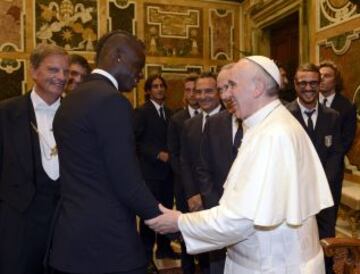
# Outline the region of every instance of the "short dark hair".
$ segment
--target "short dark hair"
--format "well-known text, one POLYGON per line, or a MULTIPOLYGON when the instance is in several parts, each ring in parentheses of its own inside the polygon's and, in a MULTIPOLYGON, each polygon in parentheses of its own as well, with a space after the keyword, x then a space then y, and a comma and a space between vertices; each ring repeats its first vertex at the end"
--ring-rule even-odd
POLYGON ((146 80, 144 84, 144 89, 146 93, 145 93, 145 100, 149 100, 150 98, 150 96, 147 92, 151 90, 152 86, 154 80, 159 79, 161 80, 163 85, 164 85, 165 89, 167 89, 167 84, 165 80, 161 75, 162 74, 152 74, 154 75, 150 75, 146 80))
POLYGON ((70 56, 70 65, 73 64, 77 64, 84 68, 85 69, 87 74, 89 74, 91 71, 92 70, 91 67, 88 62, 83 56, 77 54, 73 54, 71 55, 70 56))
POLYGON ((187 76, 186 77, 184 80, 184 83, 191 82, 195 82, 198 77, 198 75, 193 73, 191 74, 190 74, 187 76))
POLYGON ((320 81, 320 76, 319 67, 316 65, 312 63, 306 63, 299 65, 297 69, 296 68, 295 77, 296 79, 296 74, 299 72, 314 72, 318 74, 319 78, 320 81))
POLYGON ((37 69, 45 58, 51 55, 61 55, 68 56, 68 54, 66 50, 56 45, 50 44, 40 44, 31 52, 30 59, 30 63, 32 67, 32 68, 37 69))
POLYGON ((324 60, 320 63, 319 68, 319 69, 323 67, 330 67, 335 73, 335 91, 336 93, 340 93, 343 89, 343 79, 339 70, 337 66, 333 61, 329 60, 324 60))
POLYGON ((217 75, 214 73, 210 71, 204 71, 206 72, 202 72, 196 79, 196 83, 199 79, 208 78, 213 78, 216 82, 217 80, 217 75))
POLYGON ((98 65, 101 52, 108 39, 115 35, 122 35, 127 38, 132 39, 136 41, 140 44, 145 48, 143 42, 136 37, 130 33, 123 30, 117 29, 118 30, 114 30, 103 35, 98 41, 95 51, 95 61, 96 65, 98 65))

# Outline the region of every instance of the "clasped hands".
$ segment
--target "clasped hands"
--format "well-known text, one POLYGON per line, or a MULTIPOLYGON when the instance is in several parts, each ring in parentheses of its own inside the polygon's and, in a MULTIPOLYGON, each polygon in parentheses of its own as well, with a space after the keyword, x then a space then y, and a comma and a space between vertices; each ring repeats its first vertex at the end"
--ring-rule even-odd
POLYGON ((171 210, 159 204, 159 208, 162 213, 162 214, 154 218, 146 220, 145 223, 147 225, 156 232, 162 234, 174 233, 179 231, 178 224, 178 220, 181 214, 181 212, 175 210, 171 210))

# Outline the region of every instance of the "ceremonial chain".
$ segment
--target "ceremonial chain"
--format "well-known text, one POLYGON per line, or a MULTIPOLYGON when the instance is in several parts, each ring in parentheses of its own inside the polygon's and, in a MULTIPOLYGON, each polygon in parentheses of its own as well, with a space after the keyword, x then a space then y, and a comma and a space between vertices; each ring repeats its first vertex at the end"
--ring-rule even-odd
POLYGON ((44 155, 47 160, 51 160, 52 157, 56 157, 58 155, 58 151, 56 143, 53 147, 52 147, 41 132, 40 132, 36 126, 33 122, 30 122, 32 127, 37 134, 38 134, 40 140, 41 139, 42 139, 44 144, 50 149, 50 158, 46 156, 48 155, 46 153, 44 150, 44 155))

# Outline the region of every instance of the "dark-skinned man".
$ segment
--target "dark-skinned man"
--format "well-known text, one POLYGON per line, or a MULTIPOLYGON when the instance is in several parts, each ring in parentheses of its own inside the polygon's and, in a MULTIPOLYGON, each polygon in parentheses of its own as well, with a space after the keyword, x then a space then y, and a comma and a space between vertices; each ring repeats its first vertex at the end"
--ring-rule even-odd
POLYGON ((159 215, 158 203, 146 186, 142 178, 135 151, 135 141, 133 125, 133 112, 131 104, 119 91, 129 91, 135 87, 142 75, 142 70, 145 60, 145 52, 143 43, 130 34, 120 31, 113 31, 102 37, 97 44, 96 57, 97 67, 87 79, 72 93, 65 98, 54 120, 54 133, 58 145, 62 188, 58 216, 55 224, 49 263, 59 273, 94 273, 145 274, 147 270, 147 261, 144 249, 136 229, 136 215, 145 218, 159 215))

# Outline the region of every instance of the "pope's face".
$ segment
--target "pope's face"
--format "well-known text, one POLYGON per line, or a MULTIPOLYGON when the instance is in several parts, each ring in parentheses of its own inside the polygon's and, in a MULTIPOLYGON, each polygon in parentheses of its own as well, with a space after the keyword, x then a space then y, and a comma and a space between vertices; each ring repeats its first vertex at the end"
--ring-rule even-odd
POLYGON ((244 60, 239 62, 231 69, 229 82, 229 90, 231 97, 232 104, 234 108, 236 117, 243 120, 252 114, 252 111, 255 103, 253 93, 255 86, 252 79, 250 74, 251 68, 248 62, 244 60))

